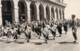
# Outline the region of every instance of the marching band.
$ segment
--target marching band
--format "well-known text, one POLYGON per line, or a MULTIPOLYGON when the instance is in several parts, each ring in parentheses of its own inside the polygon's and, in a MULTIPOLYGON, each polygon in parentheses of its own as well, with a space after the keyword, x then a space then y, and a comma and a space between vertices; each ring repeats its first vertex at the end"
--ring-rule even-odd
POLYGON ((0 26, 0 37, 6 36, 8 39, 13 38, 16 42, 17 38, 18 40, 22 33, 23 34, 24 34, 26 38, 27 42, 31 42, 29 41, 31 38, 33 33, 31 32, 35 32, 38 36, 38 38, 39 40, 41 36, 43 36, 45 40, 44 40, 46 44, 48 39, 49 41, 49 34, 52 34, 54 41, 56 36, 56 31, 57 29, 61 37, 62 31, 62 23, 58 23, 58 24, 53 22, 50 24, 43 21, 43 22, 34 21, 31 23, 26 23, 26 22, 19 24, 21 23, 15 23, 14 21, 14 24, 7 23, 5 26, 0 26))

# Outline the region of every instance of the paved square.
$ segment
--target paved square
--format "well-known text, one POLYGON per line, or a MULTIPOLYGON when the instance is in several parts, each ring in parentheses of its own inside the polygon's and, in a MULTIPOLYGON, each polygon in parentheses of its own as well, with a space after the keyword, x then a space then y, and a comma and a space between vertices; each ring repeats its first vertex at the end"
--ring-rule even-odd
POLYGON ((79 41, 80 37, 79 38, 80 34, 79 35, 80 30, 79 32, 80 28, 78 28, 78 35, 77 33, 78 39, 78 43, 74 44, 76 43, 72 43, 74 39, 73 38, 72 33, 71 35, 71 30, 70 28, 66 36, 64 33, 62 37, 56 37, 56 40, 48 40, 48 44, 45 44, 45 43, 38 45, 34 43, 40 41, 41 42, 42 41, 43 43, 43 40, 34 39, 30 40, 30 43, 26 43, 26 40, 24 44, 14 43, 15 42, 10 43, 6 43, 1 41, 0 44, 0 51, 80 51, 80 44, 79 43, 80 39, 79 41))

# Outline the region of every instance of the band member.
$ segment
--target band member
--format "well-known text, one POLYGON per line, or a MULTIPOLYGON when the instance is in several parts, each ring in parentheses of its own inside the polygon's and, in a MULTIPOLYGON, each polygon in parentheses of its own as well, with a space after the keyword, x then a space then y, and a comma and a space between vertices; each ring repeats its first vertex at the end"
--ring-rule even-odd
POLYGON ((41 24, 40 26, 39 22, 34 22, 34 24, 32 24, 32 31, 36 33, 38 35, 38 39, 40 39, 41 33, 41 24))
POLYGON ((31 26, 32 25, 28 24, 25 31, 26 32, 27 42, 31 42, 29 41, 31 38, 31 30, 32 32, 31 26))
POLYGON ((38 22, 37 33, 39 35, 38 39, 40 39, 41 35, 41 24, 42 23, 38 22))
POLYGON ((50 29, 54 38, 53 38, 55 41, 56 33, 57 25, 55 24, 51 24, 51 28, 50 29))
POLYGON ((3 29, 3 36, 7 36, 7 31, 8 33, 7 26, 4 26, 3 29))
POLYGON ((67 22, 64 22, 63 25, 65 33, 66 35, 68 30, 67 22))
POLYGON ((58 36, 61 37, 62 33, 62 23, 59 23, 57 26, 58 31, 60 35, 58 36))
POLYGON ((13 29, 13 35, 15 42, 18 38, 18 28, 15 26, 13 29))
POLYGON ((45 39, 45 43, 47 43, 47 40, 50 38, 48 37, 49 33, 48 30, 44 22, 42 25, 42 27, 41 31, 45 39))
POLYGON ((72 24, 71 22, 72 26, 72 30, 74 41, 75 44, 77 40, 77 30, 76 26, 75 15, 72 15, 72 24))

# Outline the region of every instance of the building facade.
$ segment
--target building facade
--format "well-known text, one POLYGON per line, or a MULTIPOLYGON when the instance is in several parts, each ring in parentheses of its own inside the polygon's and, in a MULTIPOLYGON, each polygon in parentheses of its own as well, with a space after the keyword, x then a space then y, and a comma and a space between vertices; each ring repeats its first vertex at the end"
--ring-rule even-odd
POLYGON ((25 19, 26 22, 38 21, 36 20, 41 21, 47 20, 48 21, 49 21, 53 19, 56 20, 63 20, 64 19, 64 15, 65 3, 64 5, 63 0, 0 0, 0 25, 5 24, 5 22, 6 20, 12 23, 15 21, 16 22, 21 22, 21 19, 25 19))

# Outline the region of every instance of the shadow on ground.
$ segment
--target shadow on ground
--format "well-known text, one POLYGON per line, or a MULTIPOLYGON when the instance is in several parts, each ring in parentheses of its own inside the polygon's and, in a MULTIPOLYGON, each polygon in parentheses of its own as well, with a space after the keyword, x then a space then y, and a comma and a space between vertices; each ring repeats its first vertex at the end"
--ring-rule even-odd
POLYGON ((74 43, 75 42, 69 42, 63 41, 65 42, 57 42, 60 44, 78 44, 78 42, 74 43))

